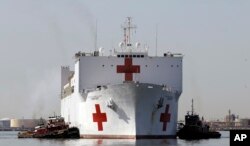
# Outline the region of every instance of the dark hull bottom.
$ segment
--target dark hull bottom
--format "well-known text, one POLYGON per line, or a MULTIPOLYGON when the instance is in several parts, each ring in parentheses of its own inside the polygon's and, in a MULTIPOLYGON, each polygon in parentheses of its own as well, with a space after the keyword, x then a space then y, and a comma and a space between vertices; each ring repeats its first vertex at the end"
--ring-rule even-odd
POLYGON ((42 135, 38 135, 34 134, 33 137, 34 138, 53 138, 51 139, 56 138, 80 138, 79 129, 74 127, 72 128, 70 128, 62 133, 61 134, 53 133, 42 135))
POLYGON ((177 133, 177 136, 181 139, 191 139, 189 140, 196 139, 203 139, 216 138, 220 138, 221 136, 222 135, 218 132, 209 132, 205 133, 197 132, 199 133, 189 132, 181 132, 177 133))
POLYGON ((176 135, 80 135, 80 138, 91 139, 167 139, 165 138, 171 139, 175 139, 176 137, 176 135))
POLYGON ((80 138, 80 136, 79 129, 74 127, 70 128, 62 133, 57 133, 57 131, 45 134, 31 134, 27 135, 27 133, 20 134, 19 133, 18 138, 80 138))

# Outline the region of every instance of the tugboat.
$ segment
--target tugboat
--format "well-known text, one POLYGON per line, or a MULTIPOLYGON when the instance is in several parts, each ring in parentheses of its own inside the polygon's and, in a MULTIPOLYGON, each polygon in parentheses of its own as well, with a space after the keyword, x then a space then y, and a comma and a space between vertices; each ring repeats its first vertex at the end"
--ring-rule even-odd
POLYGON ((18 138, 80 138, 79 129, 75 127, 69 127, 69 124, 65 123, 64 118, 60 116, 55 116, 53 117, 49 117, 49 119, 47 122, 47 124, 41 124, 38 126, 36 126, 34 131, 29 131, 19 132, 18 134, 18 138))
POLYGON ((177 135, 180 139, 201 139, 216 138, 220 138, 221 136, 222 135, 218 132, 214 131, 210 131, 209 128, 210 128, 209 125, 203 123, 203 117, 201 121, 198 114, 194 114, 193 102, 193 98, 192 100, 192 107, 191 116, 188 111, 187 115, 185 117, 185 125, 181 123, 182 124, 179 124, 177 135))

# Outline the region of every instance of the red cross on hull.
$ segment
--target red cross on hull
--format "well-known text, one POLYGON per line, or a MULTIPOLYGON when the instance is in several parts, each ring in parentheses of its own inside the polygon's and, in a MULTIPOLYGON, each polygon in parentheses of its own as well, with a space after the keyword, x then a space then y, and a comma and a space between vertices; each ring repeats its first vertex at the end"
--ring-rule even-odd
POLYGON ((103 123, 101 122, 107 122, 107 118, 106 113, 101 113, 100 106, 99 104, 95 104, 96 113, 93 113, 93 122, 97 122, 98 126, 98 131, 103 131, 103 123))
POLYGON ((167 127, 167 122, 171 122, 170 121, 171 114, 167 112, 169 112, 169 104, 166 104, 165 113, 161 113, 160 120, 160 122, 163 122, 163 131, 166 131, 167 127))
POLYGON ((133 81, 133 73, 140 73, 140 66, 138 65, 133 65, 132 60, 132 59, 133 58, 129 57, 130 58, 126 57, 124 63, 124 65, 117 65, 117 73, 125 73, 125 81, 133 81))

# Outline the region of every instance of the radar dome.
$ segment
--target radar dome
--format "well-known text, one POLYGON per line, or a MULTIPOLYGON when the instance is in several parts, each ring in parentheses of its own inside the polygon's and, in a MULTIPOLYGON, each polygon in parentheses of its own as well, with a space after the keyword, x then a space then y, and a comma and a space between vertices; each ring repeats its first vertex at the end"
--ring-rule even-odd
POLYGON ((136 42, 135 45, 136 48, 139 48, 141 44, 138 42, 136 42))
POLYGON ((124 42, 120 42, 119 45, 120 48, 123 48, 124 46, 124 42))
POLYGON ((103 53, 104 49, 103 47, 100 47, 99 50, 100 53, 103 53))

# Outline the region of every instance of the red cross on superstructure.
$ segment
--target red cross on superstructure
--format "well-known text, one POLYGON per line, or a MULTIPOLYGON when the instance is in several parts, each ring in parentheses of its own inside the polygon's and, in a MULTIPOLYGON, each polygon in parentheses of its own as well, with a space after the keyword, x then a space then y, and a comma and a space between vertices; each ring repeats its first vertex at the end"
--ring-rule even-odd
POLYGON ((96 113, 93 113, 93 122, 97 122, 98 126, 98 131, 103 131, 103 127, 102 122, 107 122, 107 118, 106 113, 101 113, 100 106, 99 104, 95 104, 96 113))
POLYGON ((169 112, 169 105, 167 104, 165 109, 165 113, 161 113, 160 120, 160 122, 163 122, 163 131, 166 131, 167 127, 167 122, 171 122, 170 121, 171 114, 167 112, 169 112))
POLYGON ((125 73, 125 81, 132 81, 133 79, 133 73, 140 73, 140 66, 138 65, 133 65, 132 60, 132 58, 130 57, 126 57, 124 63, 124 65, 117 65, 117 73, 125 73))

